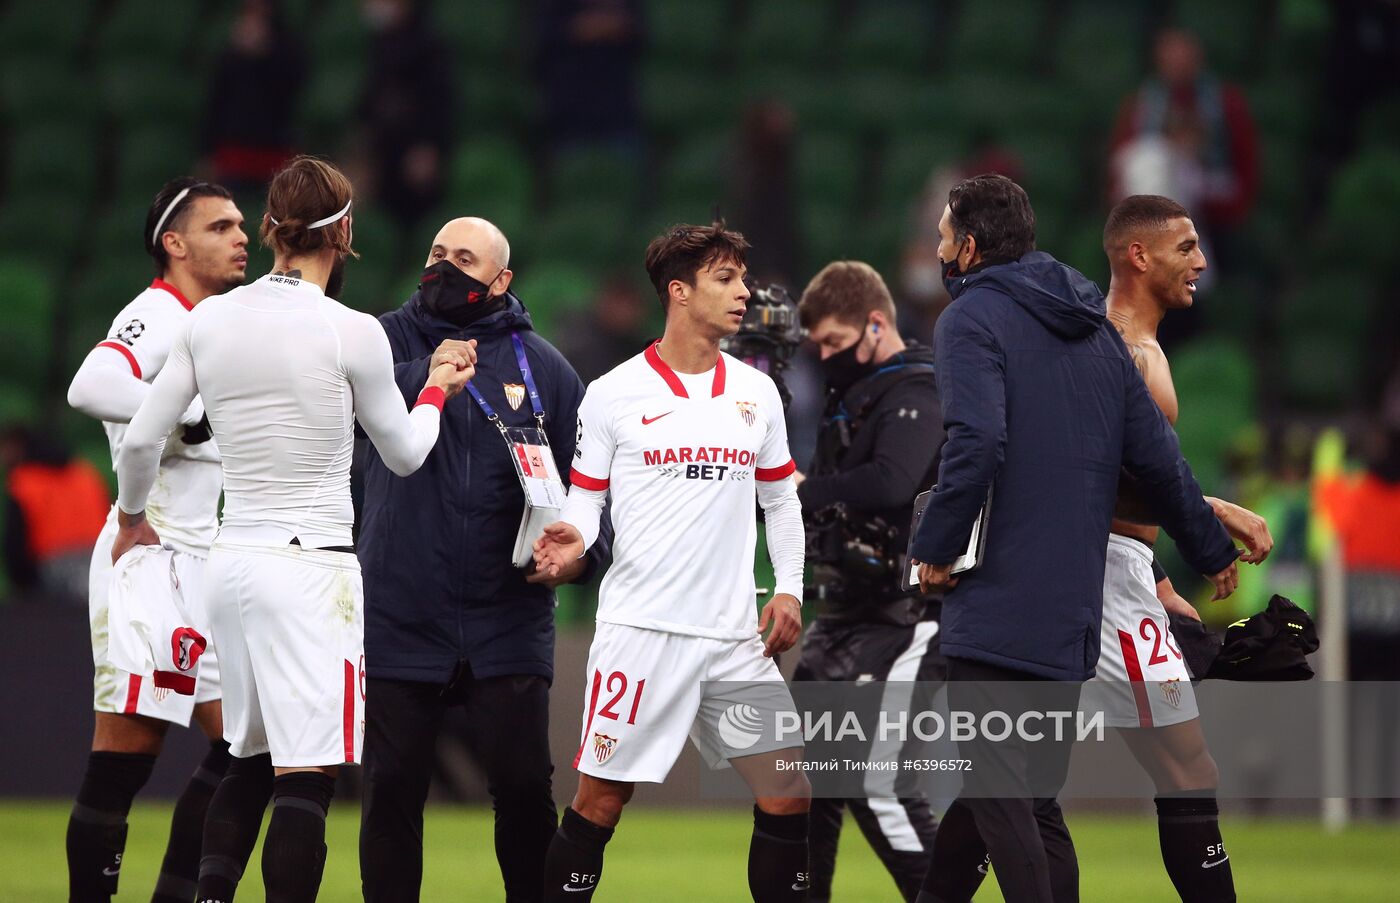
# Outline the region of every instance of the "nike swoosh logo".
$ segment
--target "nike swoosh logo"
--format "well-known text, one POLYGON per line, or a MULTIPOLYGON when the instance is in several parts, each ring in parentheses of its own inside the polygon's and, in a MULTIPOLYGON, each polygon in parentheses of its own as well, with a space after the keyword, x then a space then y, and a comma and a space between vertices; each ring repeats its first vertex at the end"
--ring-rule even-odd
POLYGON ((1212 862, 1210 861, 1204 861, 1201 867, 1204 869, 1213 868, 1230 860, 1228 855, 1220 860, 1212 862))
POLYGON ((791 887, 792 890, 798 892, 804 892, 809 890, 809 886, 804 884, 793 884, 791 887))
POLYGON ((566 892, 583 892, 595 890, 596 885, 590 885, 574 887, 566 884, 561 887, 566 892))
POLYGON ((115 869, 109 868, 104 868, 102 872, 104 876, 114 877, 119 875, 119 867, 115 869))
POLYGON ((643 414, 642 421, 642 425, 648 425, 674 412, 672 410, 659 415, 649 418, 643 414))

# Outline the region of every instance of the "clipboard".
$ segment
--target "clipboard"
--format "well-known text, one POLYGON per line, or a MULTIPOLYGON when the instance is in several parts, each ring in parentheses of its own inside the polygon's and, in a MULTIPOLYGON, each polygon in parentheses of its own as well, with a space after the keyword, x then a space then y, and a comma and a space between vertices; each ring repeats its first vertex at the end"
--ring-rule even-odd
MULTIPOLYGON (((951 575, 958 575, 973 570, 979 566, 985 553, 990 509, 994 492, 989 487, 988 494, 975 519, 966 550, 956 559, 951 570, 951 575)), ((916 496, 910 530, 910 546, 906 549, 905 564, 901 581, 901 589, 907 591, 917 591, 919 587, 917 568, 913 563, 912 545, 924 515, 928 502, 935 490, 927 490, 916 496)))

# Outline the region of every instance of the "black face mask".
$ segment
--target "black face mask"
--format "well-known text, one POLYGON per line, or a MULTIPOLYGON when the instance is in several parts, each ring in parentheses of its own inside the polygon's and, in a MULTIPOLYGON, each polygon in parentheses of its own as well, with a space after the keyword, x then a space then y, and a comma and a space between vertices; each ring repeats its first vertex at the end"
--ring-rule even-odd
POLYGON ((954 282, 963 272, 957 262, 963 246, 961 244, 952 259, 945 262, 941 262, 942 276, 945 287, 951 292, 954 282))
POLYGON ((873 359, 863 363, 859 361, 857 354, 866 337, 863 330, 860 337, 852 346, 832 354, 819 362, 827 386, 839 395, 843 395, 856 383, 877 369, 873 359))
POLYGON ((419 283, 420 297, 425 308, 431 313, 455 325, 464 327, 506 306, 506 295, 491 296, 488 285, 463 272, 450 262, 442 261, 425 269, 419 283))

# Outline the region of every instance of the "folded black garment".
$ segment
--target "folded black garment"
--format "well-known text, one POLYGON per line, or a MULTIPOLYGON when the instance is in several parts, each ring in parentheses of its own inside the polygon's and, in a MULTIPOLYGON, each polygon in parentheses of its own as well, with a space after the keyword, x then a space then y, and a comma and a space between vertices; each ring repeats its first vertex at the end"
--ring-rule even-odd
POLYGON ((1309 680, 1315 675, 1305 656, 1317 650, 1319 643, 1315 624, 1309 614, 1288 599, 1276 594, 1270 600, 1265 610, 1229 625, 1222 638, 1199 621, 1174 615, 1170 618, 1172 631, 1194 679, 1216 679, 1274 681, 1309 680))

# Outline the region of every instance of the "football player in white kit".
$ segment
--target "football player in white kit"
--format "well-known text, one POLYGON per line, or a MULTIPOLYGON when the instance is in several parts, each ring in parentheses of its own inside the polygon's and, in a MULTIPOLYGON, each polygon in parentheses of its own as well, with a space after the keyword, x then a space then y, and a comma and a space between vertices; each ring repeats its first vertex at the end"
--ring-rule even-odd
MULTIPOLYGON (((151 677, 118 669, 108 659, 109 624, 108 587, 112 573, 112 544, 117 531, 117 511, 114 505, 92 555, 89 586, 89 609, 93 651, 95 724, 92 749, 66 834, 71 901, 107 901, 116 892, 132 799, 150 775, 170 723, 187 726, 192 718, 211 741, 211 749, 176 803, 170 838, 153 899, 157 903, 191 900, 194 893, 205 810, 229 762, 221 717, 219 668, 212 648, 201 657, 193 692, 176 692, 151 677)), ((72 407, 103 422, 115 467, 128 424, 141 405, 196 305, 243 282, 247 258, 242 216, 226 188, 191 178, 178 178, 164 185, 151 204, 143 229, 146 250, 156 263, 157 278, 116 315, 108 334, 85 358, 69 387, 68 400, 72 407)), ((222 477, 217 445, 211 440, 201 401, 196 397, 180 414, 159 461, 159 483, 147 506, 150 523, 168 546, 187 606, 202 613, 201 575, 216 528, 222 477)))
MULTIPOLYGON (((1235 900, 1231 871, 1220 833, 1216 795, 1219 775, 1203 734, 1189 672, 1169 627, 1168 612, 1200 620, 1197 611, 1174 590, 1154 561, 1152 548, 1160 528, 1144 525, 1143 507, 1126 478, 1120 489, 1118 516, 1112 523, 1106 562, 1100 656, 1094 678, 1084 686, 1085 706, 1102 707, 1107 725, 1115 727, 1156 786, 1161 848, 1166 869, 1183 900, 1217 903, 1235 900)), ((1140 195, 1123 199, 1109 215, 1103 241, 1113 271, 1107 299, 1108 317, 1121 334, 1156 403, 1172 423, 1177 422, 1178 404, 1167 359, 1156 339, 1159 323, 1169 310, 1189 307, 1206 260, 1188 211, 1165 197, 1140 195)), ((1258 564, 1269 554, 1273 543, 1263 519, 1244 508, 1219 499, 1207 498, 1225 529, 1246 547, 1240 560, 1258 564)))
POLYGON ((779 767, 801 757, 792 741, 758 736, 741 753, 724 742, 719 724, 731 709, 760 697, 759 709, 793 705, 772 656, 793 646, 800 633, 804 539, 781 401, 771 377, 719 351, 720 340, 737 332, 750 294, 744 284, 747 241, 717 222, 710 226, 678 226, 650 242, 646 267, 667 314, 664 338, 589 385, 582 405, 570 493, 559 523, 550 525, 536 545, 537 567, 551 574, 582 555, 596 538, 605 499, 612 496, 613 562, 601 586, 597 630, 590 652, 582 734, 576 758, 579 788, 551 844, 545 867, 544 900, 587 900, 597 886, 605 847, 638 781, 663 782, 689 736, 712 768, 728 761, 753 790, 756 800, 748 876, 755 901, 805 899, 807 826, 810 788, 802 772, 779 767), (775 595, 756 619, 754 600, 755 497, 765 510, 768 548, 776 573, 775 595), (716 681, 745 683, 743 690, 714 687, 716 681))
POLYGON ((437 440, 441 407, 471 376, 475 350, 441 352, 411 413, 394 382, 389 346, 377 320, 333 301, 345 257, 351 254, 351 184, 325 161, 299 156, 271 181, 260 236, 275 255, 274 272, 200 306, 175 342, 161 374, 128 430, 118 463, 120 526, 112 556, 159 539, 145 513, 164 439, 198 393, 223 457, 225 505, 206 571, 207 603, 223 671, 225 735, 235 760, 209 808, 198 887, 199 901, 230 901, 254 841, 267 797, 257 793, 257 778, 271 769, 273 806, 262 863, 267 900, 291 903, 315 899, 325 859, 324 827, 338 765, 358 763, 363 732, 363 641, 361 580, 353 547, 349 473, 357 420, 394 473, 407 476, 419 467, 437 440))

